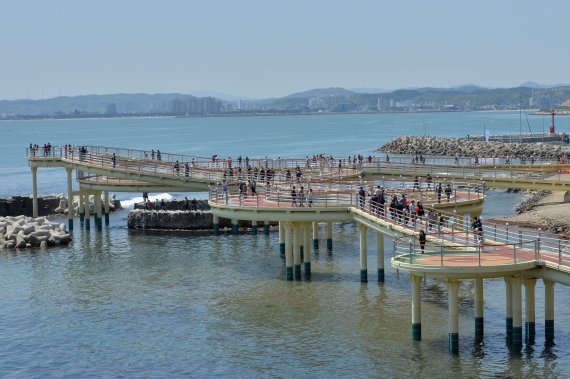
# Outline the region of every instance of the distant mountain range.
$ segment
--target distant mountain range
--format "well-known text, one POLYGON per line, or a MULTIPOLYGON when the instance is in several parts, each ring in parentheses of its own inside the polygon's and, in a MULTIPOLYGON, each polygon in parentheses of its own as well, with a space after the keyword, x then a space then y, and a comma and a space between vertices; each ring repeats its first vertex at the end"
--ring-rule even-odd
POLYGON ((436 88, 428 87, 387 90, 375 88, 354 88, 350 90, 341 87, 319 88, 291 94, 280 98, 252 99, 210 91, 195 91, 190 93, 144 94, 146 93, 128 94, 87 95, 36 100, 0 100, 0 117, 33 116, 98 115, 176 114, 175 109, 183 102, 201 102, 200 98, 214 98, 221 103, 219 112, 295 112, 318 111, 342 111, 431 110, 451 109, 462 110, 493 109, 517 109, 522 106, 533 108, 550 108, 558 105, 570 98, 570 84, 545 85, 532 82, 527 82, 516 88, 487 88, 471 84, 465 84, 449 88, 436 88), (241 99, 241 107, 237 107, 237 101, 241 99))

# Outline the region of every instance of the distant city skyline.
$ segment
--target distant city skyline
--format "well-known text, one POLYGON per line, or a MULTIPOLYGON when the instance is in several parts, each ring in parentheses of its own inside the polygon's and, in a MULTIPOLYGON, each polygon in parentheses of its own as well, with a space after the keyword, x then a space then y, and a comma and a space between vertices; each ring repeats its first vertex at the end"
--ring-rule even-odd
POLYGON ((32 1, 3 3, 0 19, 0 33, 4 36, 0 64, 0 99, 44 98, 94 94, 127 93, 220 93, 242 98, 280 97, 314 88, 376 88, 388 90, 413 87, 451 87, 467 83, 485 87, 515 87, 530 80, 544 85, 570 82, 565 65, 570 59, 570 49, 565 48, 566 19, 570 13, 570 2, 555 0, 539 7, 536 2, 507 0, 499 2, 487 0, 470 3, 451 1, 422 2, 414 0, 403 3, 359 0, 348 3, 334 0, 305 2, 298 0, 271 2, 256 0, 237 2, 216 0, 205 2, 174 0, 162 3, 128 0, 113 3, 58 0, 48 2, 32 1))

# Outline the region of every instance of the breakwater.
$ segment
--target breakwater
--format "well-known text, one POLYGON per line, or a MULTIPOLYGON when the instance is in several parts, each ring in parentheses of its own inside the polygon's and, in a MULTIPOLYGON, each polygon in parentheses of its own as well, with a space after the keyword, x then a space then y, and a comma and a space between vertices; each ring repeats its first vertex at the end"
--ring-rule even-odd
MULTIPOLYGON (((14 196, 10 198, 0 198, 0 216, 22 216, 32 217, 33 213, 33 200, 31 196, 14 196)), ((38 197, 38 216, 46 216, 67 213, 67 197, 62 194, 57 195, 50 195, 38 197)), ((121 209, 121 201, 113 198, 110 201, 109 208, 111 212, 121 209)), ((79 215, 79 198, 74 196, 73 204, 74 214, 79 215)), ((94 196, 89 196, 89 205, 92 214, 94 210, 94 196)))
POLYGON ((46 246, 66 245, 71 242, 71 237, 64 224, 51 222, 44 217, 39 217, 35 218, 23 216, 17 216, 15 217, 9 216, 7 217, 0 217, 0 249, 11 248, 48 247, 46 246))
MULTIPOLYGON (((189 210, 193 207, 190 201, 187 209, 186 200, 178 201, 175 200, 162 203, 153 204, 149 210, 143 203, 136 203, 133 210, 129 212, 127 223, 129 229, 178 230, 200 231, 207 230, 213 230, 214 221, 214 217, 207 200, 196 200, 196 210, 189 210)), ((219 219, 219 227, 222 229, 227 228, 231 228, 231 220, 227 219, 219 219)), ((239 220, 239 228, 252 228, 252 221, 243 220, 239 220)))
POLYGON ((511 158, 532 160, 532 158, 539 159, 558 159, 562 156, 566 156, 567 153, 559 146, 541 144, 489 142, 479 140, 460 138, 446 138, 427 136, 399 136, 383 145, 379 150, 386 153, 411 154, 436 155, 467 157, 504 157, 508 155, 511 158))

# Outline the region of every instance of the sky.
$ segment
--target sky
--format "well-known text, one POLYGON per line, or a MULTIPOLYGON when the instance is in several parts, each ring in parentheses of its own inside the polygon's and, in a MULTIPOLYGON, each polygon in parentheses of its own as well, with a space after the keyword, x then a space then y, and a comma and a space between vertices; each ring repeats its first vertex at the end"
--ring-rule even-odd
POLYGON ((550 84, 570 82, 570 51, 568 47, 570 4, 568 0, 534 1, 520 0, 434 1, 298 0, 184 1, 110 0, 86 1, 42 0, 0 0, 0 99, 43 98, 92 94, 123 93, 188 93, 207 90, 251 98, 277 97, 314 88, 336 87, 393 89, 424 86, 447 87, 469 83, 490 87, 515 87, 527 81, 550 84))

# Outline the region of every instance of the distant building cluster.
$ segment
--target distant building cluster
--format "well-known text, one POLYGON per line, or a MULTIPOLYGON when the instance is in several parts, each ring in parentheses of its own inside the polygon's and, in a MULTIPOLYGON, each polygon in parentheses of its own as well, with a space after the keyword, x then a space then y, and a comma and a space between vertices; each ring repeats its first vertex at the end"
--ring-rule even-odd
POLYGON ((187 98, 177 98, 172 100, 170 106, 170 113, 174 115, 197 115, 216 114, 222 112, 222 103, 217 99, 210 97, 191 97, 187 98))

